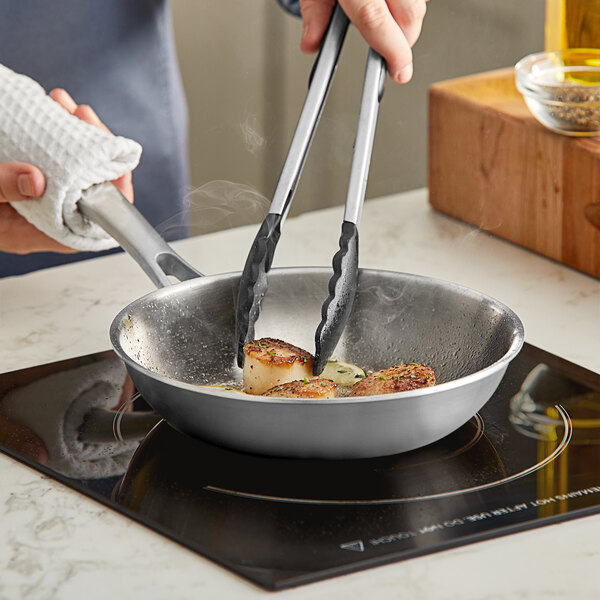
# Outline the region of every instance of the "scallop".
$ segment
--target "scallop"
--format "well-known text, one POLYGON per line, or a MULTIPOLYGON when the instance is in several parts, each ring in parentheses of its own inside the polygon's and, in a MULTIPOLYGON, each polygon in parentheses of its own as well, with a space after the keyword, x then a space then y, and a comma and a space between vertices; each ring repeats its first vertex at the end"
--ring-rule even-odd
POLYGON ((244 350, 245 357, 243 371, 244 388, 245 393, 259 395, 274 387, 290 382, 312 378, 313 356, 305 350, 278 339, 268 338, 263 338, 245 344, 244 350))
POLYGON ((281 385, 273 387, 262 394, 264 396, 307 399, 307 398, 324 399, 334 398, 337 385, 333 381, 323 378, 307 379, 285 383, 281 385))
POLYGON ((432 368, 421 364, 412 363, 398 365, 374 372, 358 382, 352 388, 350 392, 350 396, 366 396, 388 394, 428 387, 435 385, 436 381, 434 372, 432 368))

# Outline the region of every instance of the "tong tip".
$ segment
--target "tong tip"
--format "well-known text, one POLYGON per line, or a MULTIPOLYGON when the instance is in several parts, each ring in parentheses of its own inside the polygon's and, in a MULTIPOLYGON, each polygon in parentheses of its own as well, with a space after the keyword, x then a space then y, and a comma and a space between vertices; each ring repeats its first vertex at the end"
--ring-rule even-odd
POLYGON ((254 337, 254 326, 260 314, 260 306, 267 289, 267 274, 270 270, 275 250, 280 237, 282 215, 269 213, 264 220, 255 238, 247 258, 240 280, 236 308, 235 338, 237 355, 237 365, 243 368, 244 358, 243 346, 254 337))
POLYGON ((333 274, 328 284, 329 294, 322 306, 322 319, 315 333, 315 357, 313 365, 313 375, 318 375, 323 371, 337 344, 342 334, 351 312, 357 287, 358 271, 358 230, 356 224, 345 220, 342 225, 342 232, 339 242, 340 249, 333 258, 333 274))

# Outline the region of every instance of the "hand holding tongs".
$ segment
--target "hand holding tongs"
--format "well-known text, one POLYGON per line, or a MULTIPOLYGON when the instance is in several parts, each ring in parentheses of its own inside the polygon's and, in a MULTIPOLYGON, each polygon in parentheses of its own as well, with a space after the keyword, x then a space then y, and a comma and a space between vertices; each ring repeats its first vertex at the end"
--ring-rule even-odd
MULTIPOLYGON (((260 305, 267 288, 267 276, 281 232, 281 228, 289 211, 293 197, 335 70, 350 21, 337 3, 311 74, 308 93, 267 215, 258 231, 246 261, 240 281, 236 313, 236 336, 238 365, 242 367, 244 359, 243 345, 253 339, 255 323, 260 313, 260 305)), ((339 243, 340 249, 333 258, 333 275, 329 282, 329 294, 322 307, 322 319, 315 333, 316 348, 313 372, 316 376, 321 373, 341 336, 352 307, 356 290, 358 271, 358 226, 363 204, 380 101, 382 96, 386 70, 383 58, 374 49, 369 49, 366 68, 342 231, 339 243)))

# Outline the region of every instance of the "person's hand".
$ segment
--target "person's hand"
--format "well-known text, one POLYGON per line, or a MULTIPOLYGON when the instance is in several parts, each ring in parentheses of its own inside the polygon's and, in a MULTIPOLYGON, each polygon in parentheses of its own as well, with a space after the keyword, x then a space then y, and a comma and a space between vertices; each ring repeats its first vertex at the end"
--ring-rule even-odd
POLYGON ((76 251, 63 245, 43 233, 31 224, 12 207, 9 202, 38 198, 43 194, 45 187, 45 178, 39 168, 29 164, 18 162, 0 163, 0 251, 18 254, 26 254, 34 252, 49 251, 61 253, 75 252, 76 251))
MULTIPOLYGON (((399 83, 407 83, 412 77, 413 72, 412 55, 412 48, 419 36, 426 11, 426 0, 339 0, 339 3, 348 17, 354 24, 371 47, 382 55, 386 62, 388 72, 393 80, 399 83)), ((300 48, 303 53, 311 54, 318 50, 330 19, 336 0, 300 0, 301 11, 303 22, 303 31, 300 48)))
MULTIPOLYGON (((33 165, 20 162, 0 163, 0 251, 19 254, 47 251, 62 253, 72 253, 77 251, 61 244, 43 233, 21 216, 8 202, 36 199, 43 195, 45 187, 45 178, 40 169, 33 165)), ((108 132, 108 128, 102 123, 92 108, 86 105, 78 105, 65 90, 56 89, 49 93, 50 97, 75 116, 108 132)), ((133 202, 133 190, 131 172, 112 182, 130 202, 133 202)))

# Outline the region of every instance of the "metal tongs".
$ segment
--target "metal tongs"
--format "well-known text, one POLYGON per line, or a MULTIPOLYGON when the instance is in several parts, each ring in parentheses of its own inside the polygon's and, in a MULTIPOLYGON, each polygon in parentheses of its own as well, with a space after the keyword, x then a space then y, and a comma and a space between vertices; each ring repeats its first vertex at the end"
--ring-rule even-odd
MULTIPOLYGON (((243 345, 253 339, 255 323, 260 313, 260 305, 267 289, 267 274, 270 269, 283 224, 287 216, 313 136, 327 96, 350 21, 337 3, 310 76, 308 93, 269 210, 253 242, 241 276, 236 309, 237 364, 242 368, 244 359, 243 345)), ((329 294, 322 307, 322 319, 315 333, 315 356, 313 368, 313 375, 321 374, 341 336, 351 311, 357 286, 358 268, 358 226, 363 204, 378 113, 385 80, 386 69, 383 57, 369 48, 344 217, 338 250, 332 261, 333 273, 328 286, 329 294)))

